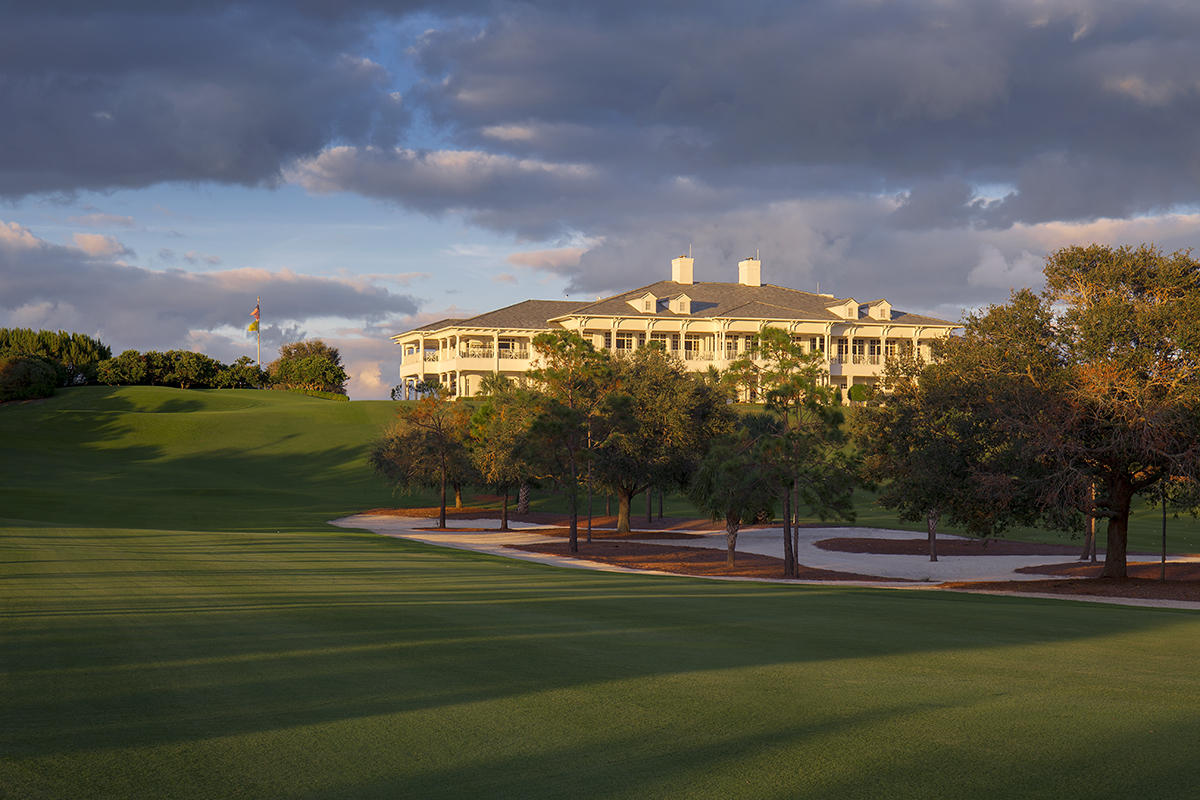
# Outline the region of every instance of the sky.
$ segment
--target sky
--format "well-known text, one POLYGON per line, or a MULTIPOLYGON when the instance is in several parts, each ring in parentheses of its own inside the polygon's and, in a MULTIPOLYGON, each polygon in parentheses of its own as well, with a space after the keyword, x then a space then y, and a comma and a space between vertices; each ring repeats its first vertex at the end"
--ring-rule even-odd
POLYGON ((1109 0, 937 0, 500 2, 344 0, 0 2, 0 326, 68 329, 97 336, 114 349, 196 349, 226 361, 255 353, 249 313, 261 295, 264 363, 283 342, 319 337, 341 349, 354 399, 387 397, 400 361, 388 336, 443 317, 471 315, 529 298, 586 300, 668 278, 670 259, 692 248, 697 280, 736 280, 736 261, 758 251, 765 282, 867 301, 886 296, 897 308, 953 319, 1039 281, 1046 255, 1069 244, 1153 242, 1168 252, 1200 244, 1200 3, 1109 0))

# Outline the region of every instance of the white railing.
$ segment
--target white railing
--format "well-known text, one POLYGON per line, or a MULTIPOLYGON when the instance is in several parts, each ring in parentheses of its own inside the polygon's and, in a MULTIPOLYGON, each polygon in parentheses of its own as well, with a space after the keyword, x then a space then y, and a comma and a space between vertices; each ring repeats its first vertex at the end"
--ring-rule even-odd
POLYGON ((502 349, 500 352, 500 359, 521 360, 528 360, 530 357, 530 351, 527 349, 512 349, 506 350, 502 349))
POLYGON ((425 362, 436 362, 440 360, 440 351, 434 351, 426 350, 424 354, 423 358, 425 362))
POLYGON ((714 360, 715 355, 714 351, 708 350, 684 350, 684 360, 695 361, 710 361, 714 360))
POLYGON ((495 357, 495 351, 491 348, 465 348, 459 351, 459 357, 466 358, 472 358, 491 359, 495 357))

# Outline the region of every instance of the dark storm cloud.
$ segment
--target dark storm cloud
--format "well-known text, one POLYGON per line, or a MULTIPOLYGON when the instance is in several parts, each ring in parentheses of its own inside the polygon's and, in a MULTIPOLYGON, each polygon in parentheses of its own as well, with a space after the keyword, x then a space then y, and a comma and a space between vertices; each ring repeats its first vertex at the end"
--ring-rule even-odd
POLYGON ((352 7, 330 18, 253 4, 104 4, 71 10, 41 3, 4 7, 0 36, 0 195, 16 197, 32 193, 145 186, 166 181, 212 181, 241 184, 272 183, 281 166, 297 156, 313 153, 333 140, 392 142, 404 115, 399 101, 391 96, 386 71, 361 56, 368 27, 352 7))
MULTIPOLYGON (((1200 120, 1200 7, 1165 3, 847 3, 739 4, 738 14, 663 14, 653 5, 610 21, 601 15, 516 6, 479 26, 450 26, 424 36, 416 52, 430 79, 418 94, 437 119, 458 131, 463 140, 519 156, 586 163, 629 174, 696 174, 715 187, 743 184, 747 166, 839 170, 844 190, 875 191, 948 181, 1015 185, 1019 194, 982 221, 990 225, 1097 216, 1196 200, 1200 194, 1200 141, 1192 134, 1200 120), (1063 158, 1085 169, 1054 169, 1052 188, 1040 181, 1046 162, 1063 158)), ((969 194, 953 205, 941 204, 945 215, 931 224, 958 224, 978 213, 969 194)), ((911 225, 934 209, 927 203, 896 220, 911 225)))

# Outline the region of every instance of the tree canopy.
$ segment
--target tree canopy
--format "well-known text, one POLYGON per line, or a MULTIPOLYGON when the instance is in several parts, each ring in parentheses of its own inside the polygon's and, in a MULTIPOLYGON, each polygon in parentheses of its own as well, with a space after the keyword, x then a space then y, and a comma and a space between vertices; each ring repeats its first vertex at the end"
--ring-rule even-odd
POLYGON ((1152 245, 1113 247, 1095 245, 1064 248, 1050 255, 1045 266, 1046 290, 1039 296, 1028 290, 1016 291, 1009 302, 966 317, 963 335, 940 343, 936 362, 922 373, 922 392, 941 399, 953 396, 977 418, 971 481, 992 506, 976 523, 980 529, 1039 513, 1050 525, 1061 525, 1064 515, 1088 508, 1087 495, 1093 485, 1097 491, 1096 515, 1108 519, 1105 577, 1125 577, 1127 535, 1131 498, 1169 477, 1191 479, 1200 474, 1200 317, 1200 266, 1187 251, 1165 254, 1152 245))

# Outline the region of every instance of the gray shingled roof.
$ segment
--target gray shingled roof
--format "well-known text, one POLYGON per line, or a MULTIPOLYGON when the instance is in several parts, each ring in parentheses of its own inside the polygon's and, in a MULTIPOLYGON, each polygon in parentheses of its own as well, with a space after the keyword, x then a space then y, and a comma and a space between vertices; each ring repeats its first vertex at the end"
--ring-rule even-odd
POLYGON ((548 320, 571 312, 588 303, 577 301, 527 300, 503 308, 481 314, 470 318, 446 319, 415 328, 408 332, 437 330, 446 327, 515 329, 548 329, 553 327, 548 320))
POLYGON ((461 322, 463 320, 459 318, 444 318, 413 329, 412 331, 436 330, 445 327, 451 326, 461 322))
MULTIPOLYGON (((572 311, 564 313, 560 316, 589 315, 605 316, 684 317, 694 318, 733 317, 755 319, 799 319, 843 321, 842 317, 826 310, 828 306, 846 302, 847 298, 836 298, 773 285, 749 286, 738 283, 708 282, 681 284, 671 281, 661 281, 590 303, 584 303, 572 311), (638 299, 648 293, 664 299, 686 293, 691 299, 691 314, 677 314, 661 307, 654 312, 642 312, 631 307, 628 301, 638 299)), ((893 321, 908 324, 954 324, 948 321, 893 310, 893 321)))
MULTIPOLYGON (((450 318, 426 324, 407 332, 438 330, 447 327, 511 329, 551 329, 553 320, 576 315, 710 318, 715 317, 732 317, 748 319, 797 319, 843 321, 843 317, 827 312, 827 306, 845 302, 848 298, 835 298, 769 284, 756 287, 738 283, 700 282, 692 284, 679 284, 672 281, 662 281, 593 302, 583 301, 528 300, 469 318, 450 318), (654 312, 641 312, 630 306, 628 301, 638 299, 648 293, 664 300, 686 294, 691 300, 691 315, 677 314, 661 306, 654 312)), ((892 310, 892 323, 908 324, 954 325, 946 320, 892 310)))

